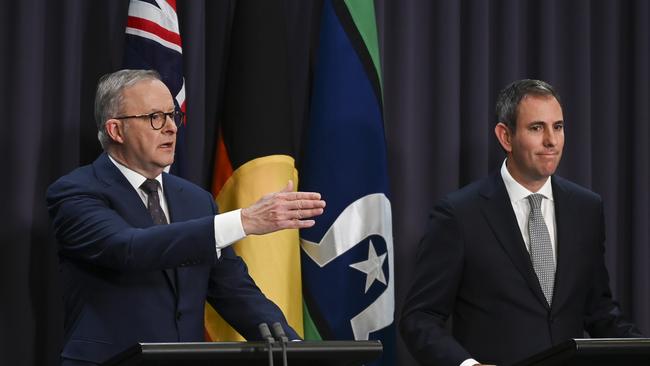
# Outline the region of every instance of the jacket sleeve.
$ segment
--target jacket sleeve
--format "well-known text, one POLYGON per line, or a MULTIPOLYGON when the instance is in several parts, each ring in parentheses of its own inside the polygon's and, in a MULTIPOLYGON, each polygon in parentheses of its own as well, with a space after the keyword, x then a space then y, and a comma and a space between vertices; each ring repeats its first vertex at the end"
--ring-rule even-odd
POLYGON ((599 207, 592 211, 598 213, 597 219, 600 223, 595 227, 600 228, 598 236, 594 244, 595 248, 592 260, 594 264, 593 281, 587 300, 585 312, 585 330, 593 337, 610 338, 615 337, 634 338, 643 337, 640 331, 630 322, 624 318, 619 306, 613 299, 612 293, 609 284, 609 277, 605 262, 605 228, 602 201, 599 201, 599 207))
POLYGON ((471 358, 470 354, 453 338, 445 328, 445 324, 453 309, 462 273, 464 252, 462 234, 451 205, 447 201, 443 201, 432 210, 427 232, 419 244, 415 270, 415 277, 403 307, 399 327, 403 338, 412 355, 423 365, 459 366, 464 360, 471 358))
POLYGON ((112 207, 112 203, 101 191, 88 188, 83 183, 67 179, 61 179, 49 187, 47 194, 48 209, 52 220, 53 229, 60 246, 60 255, 69 259, 121 271, 146 271, 176 267, 182 265, 213 263, 216 259, 216 251, 214 240, 213 215, 183 222, 140 228, 133 227, 112 207))
POLYGON ((245 263, 234 251, 230 246, 222 250, 222 256, 212 268, 210 276, 208 294, 208 301, 221 316, 247 340, 262 340, 258 327, 259 323, 267 323, 270 327, 274 322, 279 322, 290 340, 300 339, 299 335, 290 327, 280 308, 265 296, 257 286, 249 274, 245 263))

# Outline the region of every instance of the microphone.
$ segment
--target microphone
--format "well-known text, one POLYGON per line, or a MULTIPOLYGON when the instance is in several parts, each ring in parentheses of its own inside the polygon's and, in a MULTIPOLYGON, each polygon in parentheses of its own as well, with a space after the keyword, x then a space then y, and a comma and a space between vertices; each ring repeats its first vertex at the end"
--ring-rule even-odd
POLYGON ((287 357, 287 348, 288 338, 285 333, 282 326, 279 322, 276 322, 272 324, 272 329, 276 339, 280 340, 282 349, 283 362, 283 366, 288 366, 287 357))
POLYGON ((272 348, 275 341, 274 340, 273 336, 272 336, 268 326, 266 323, 259 323, 258 328, 262 337, 263 338, 267 341, 268 347, 268 362, 269 366, 273 366, 273 352, 272 348))

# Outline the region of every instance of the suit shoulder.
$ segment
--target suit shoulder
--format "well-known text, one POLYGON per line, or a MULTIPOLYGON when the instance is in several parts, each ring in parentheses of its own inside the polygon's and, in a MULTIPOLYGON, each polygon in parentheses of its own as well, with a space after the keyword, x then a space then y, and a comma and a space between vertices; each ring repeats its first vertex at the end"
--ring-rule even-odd
POLYGON ((94 175, 92 165, 83 165, 85 166, 78 167, 66 174, 62 176, 52 183, 51 186, 61 182, 67 182, 86 181, 92 179, 94 175))
POLYGON ((553 176, 552 181, 554 188, 560 189, 571 195, 575 199, 597 203, 601 203, 602 199, 600 195, 594 192, 589 189, 571 181, 566 179, 559 176, 553 176))
POLYGON ((474 204, 477 200, 486 183, 488 182, 488 177, 472 182, 464 186, 457 190, 446 195, 443 200, 454 206, 460 207, 474 204))
POLYGON ((62 176, 52 183, 47 189, 47 197, 59 192, 67 190, 73 187, 87 187, 91 186, 91 182, 95 181, 93 170, 91 165, 84 165, 86 166, 79 167, 68 173, 62 176))
POLYGON ((441 199, 437 201, 429 213, 429 219, 436 217, 461 217, 470 212, 475 212, 481 200, 480 196, 487 179, 486 178, 473 182, 457 190, 447 194, 441 199))

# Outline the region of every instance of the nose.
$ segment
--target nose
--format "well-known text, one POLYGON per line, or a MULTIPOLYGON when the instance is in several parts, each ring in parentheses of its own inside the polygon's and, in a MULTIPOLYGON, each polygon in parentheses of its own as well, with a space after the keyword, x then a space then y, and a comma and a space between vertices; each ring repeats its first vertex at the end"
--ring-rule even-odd
POLYGON ((552 128, 548 129, 545 129, 544 136, 544 146, 547 147, 552 147, 556 145, 557 141, 556 130, 552 128))
POLYGON ((165 119, 165 124, 163 127, 163 133, 171 133, 175 134, 177 132, 178 128, 172 116, 166 114, 165 119))

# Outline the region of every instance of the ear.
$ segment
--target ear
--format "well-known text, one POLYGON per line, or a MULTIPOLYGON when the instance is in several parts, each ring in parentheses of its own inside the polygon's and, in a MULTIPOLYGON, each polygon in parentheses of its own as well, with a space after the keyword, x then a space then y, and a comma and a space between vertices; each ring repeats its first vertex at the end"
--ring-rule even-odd
POLYGON ((106 132, 111 139, 117 143, 120 144, 124 143, 124 123, 120 120, 114 119, 110 119, 106 121, 105 126, 106 132))
POLYGON ((503 149, 508 153, 512 153, 512 144, 511 142, 512 136, 511 132, 505 123, 499 122, 495 127, 494 131, 497 138, 503 149))

